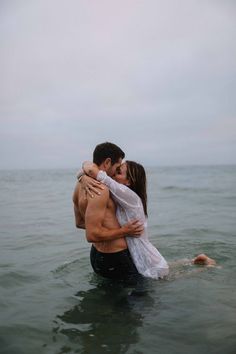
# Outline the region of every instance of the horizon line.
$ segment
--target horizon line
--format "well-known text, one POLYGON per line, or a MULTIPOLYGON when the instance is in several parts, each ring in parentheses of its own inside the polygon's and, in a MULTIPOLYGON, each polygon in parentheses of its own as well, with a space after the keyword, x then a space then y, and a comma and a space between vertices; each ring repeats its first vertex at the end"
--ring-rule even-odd
MULTIPOLYGON (((147 165, 143 164, 145 168, 155 168, 159 167, 162 168, 181 167, 217 167, 232 166, 236 166, 236 163, 218 163, 202 164, 198 163, 200 164, 171 164, 173 165, 168 164, 164 165, 165 164, 147 165)), ((15 167, 1 168, 0 166, 0 171, 15 171, 36 170, 34 171, 41 170, 71 170, 76 169, 74 170, 79 170, 79 168, 77 167, 72 167, 74 166, 70 167, 23 167, 19 168, 15 167)))

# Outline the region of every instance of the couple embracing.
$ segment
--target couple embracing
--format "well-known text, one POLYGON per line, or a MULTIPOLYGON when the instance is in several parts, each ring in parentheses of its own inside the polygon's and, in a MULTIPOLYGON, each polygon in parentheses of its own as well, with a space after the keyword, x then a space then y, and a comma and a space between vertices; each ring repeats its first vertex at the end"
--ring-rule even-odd
MULTIPOLYGON (((96 146, 93 155, 93 162, 84 162, 83 170, 78 177, 78 181, 75 188, 73 196, 75 219, 76 227, 85 229, 87 241, 91 243, 90 261, 94 271, 103 277, 113 279, 135 282, 144 277, 156 279, 162 278, 168 275, 169 267, 165 259, 151 243, 148 238, 147 229, 147 206, 146 175, 143 166, 133 161, 123 161, 125 154, 118 146, 112 143, 106 142, 96 146)), ((204 258, 201 260, 205 263, 205 255, 200 255, 204 258)))

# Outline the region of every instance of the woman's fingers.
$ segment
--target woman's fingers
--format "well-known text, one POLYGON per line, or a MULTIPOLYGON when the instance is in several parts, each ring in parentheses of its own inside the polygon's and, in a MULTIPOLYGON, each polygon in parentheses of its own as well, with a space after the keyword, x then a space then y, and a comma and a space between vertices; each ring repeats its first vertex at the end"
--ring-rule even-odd
POLYGON ((88 189, 98 195, 102 194, 101 193, 97 188, 98 187, 95 187, 91 185, 87 187, 88 189))
POLYGON ((85 187, 86 192, 92 199, 94 196, 94 195, 89 187, 85 187))
POLYGON ((128 224, 130 228, 130 230, 132 234, 133 235, 140 236, 142 233, 144 229, 144 227, 142 223, 138 220, 132 220, 134 221, 130 221, 128 224))
POLYGON ((143 227, 139 227, 135 228, 135 229, 133 233, 135 235, 141 235, 143 231, 143 227))
POLYGON ((98 181, 94 180, 90 178, 86 180, 86 185, 85 183, 86 187, 87 187, 95 193, 99 195, 100 194, 99 190, 103 190, 104 189, 104 185, 103 185, 98 181))
POLYGON ((93 198, 96 195, 100 195, 101 193, 100 191, 104 189, 104 185, 100 182, 95 180, 88 176, 84 175, 83 178, 82 183, 83 187, 88 194, 89 196, 93 198))
POLYGON ((101 183, 95 180, 93 181, 91 181, 90 186, 92 186, 101 190, 105 189, 104 188, 104 185, 101 183))
POLYGON ((89 184, 86 185, 85 189, 87 193, 88 193, 90 197, 94 197, 94 194, 99 195, 102 193, 100 191, 105 188, 101 188, 99 190, 97 185, 95 186, 89 183, 89 184))

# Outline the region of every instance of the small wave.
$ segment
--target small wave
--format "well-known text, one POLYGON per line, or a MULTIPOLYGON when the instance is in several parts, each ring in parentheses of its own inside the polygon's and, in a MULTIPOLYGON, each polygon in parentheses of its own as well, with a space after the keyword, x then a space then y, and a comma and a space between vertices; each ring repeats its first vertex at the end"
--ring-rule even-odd
POLYGON ((173 191, 177 191, 186 192, 190 191, 197 192, 201 191, 202 192, 208 191, 208 189, 206 188, 201 188, 187 187, 183 187, 170 185, 168 186, 163 187, 160 189, 164 190, 169 191, 167 190, 173 191))
POLYGON ((39 281, 39 277, 34 275, 31 275, 23 271, 21 273, 12 271, 0 275, 0 282, 2 287, 5 288, 9 288, 13 286, 24 286, 25 284, 34 283, 39 281))
POLYGON ((65 262, 57 267, 57 268, 51 271, 53 278, 58 280, 58 281, 62 282, 67 286, 74 288, 77 290, 78 286, 78 281, 81 287, 86 286, 92 270, 89 260, 90 259, 86 256, 82 257, 84 258, 79 257, 81 258, 74 260, 65 262))
POLYGON ((80 261, 79 259, 75 259, 77 260, 70 261, 66 261, 61 265, 60 265, 54 270, 52 270, 52 272, 55 276, 59 276, 70 272, 72 268, 79 265, 80 261))
POLYGON ((69 275, 76 273, 77 274, 80 268, 81 269, 82 268, 83 269, 90 266, 89 258, 89 254, 83 249, 84 250, 81 250, 77 256, 77 258, 69 261, 66 261, 62 264, 57 267, 53 270, 52 271, 53 275, 57 278, 62 278, 69 275))
POLYGON ((203 228, 189 228, 183 229, 182 233, 183 235, 196 236, 212 235, 217 236, 232 236, 232 234, 226 231, 217 230, 213 228, 207 228, 201 227, 203 228))
POLYGON ((236 199, 236 195, 225 195, 223 198, 226 200, 231 201, 235 201, 236 199))

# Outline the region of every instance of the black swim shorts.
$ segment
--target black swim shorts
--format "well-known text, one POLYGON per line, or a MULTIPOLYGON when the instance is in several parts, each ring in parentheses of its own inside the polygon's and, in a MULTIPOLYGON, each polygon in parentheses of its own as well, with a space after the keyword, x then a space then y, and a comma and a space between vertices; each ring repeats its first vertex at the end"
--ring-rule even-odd
POLYGON ((98 251, 92 244, 90 255, 90 259, 94 272, 106 278, 112 279, 127 280, 136 279, 142 277, 138 272, 134 264, 128 249, 113 253, 105 253, 98 251))

